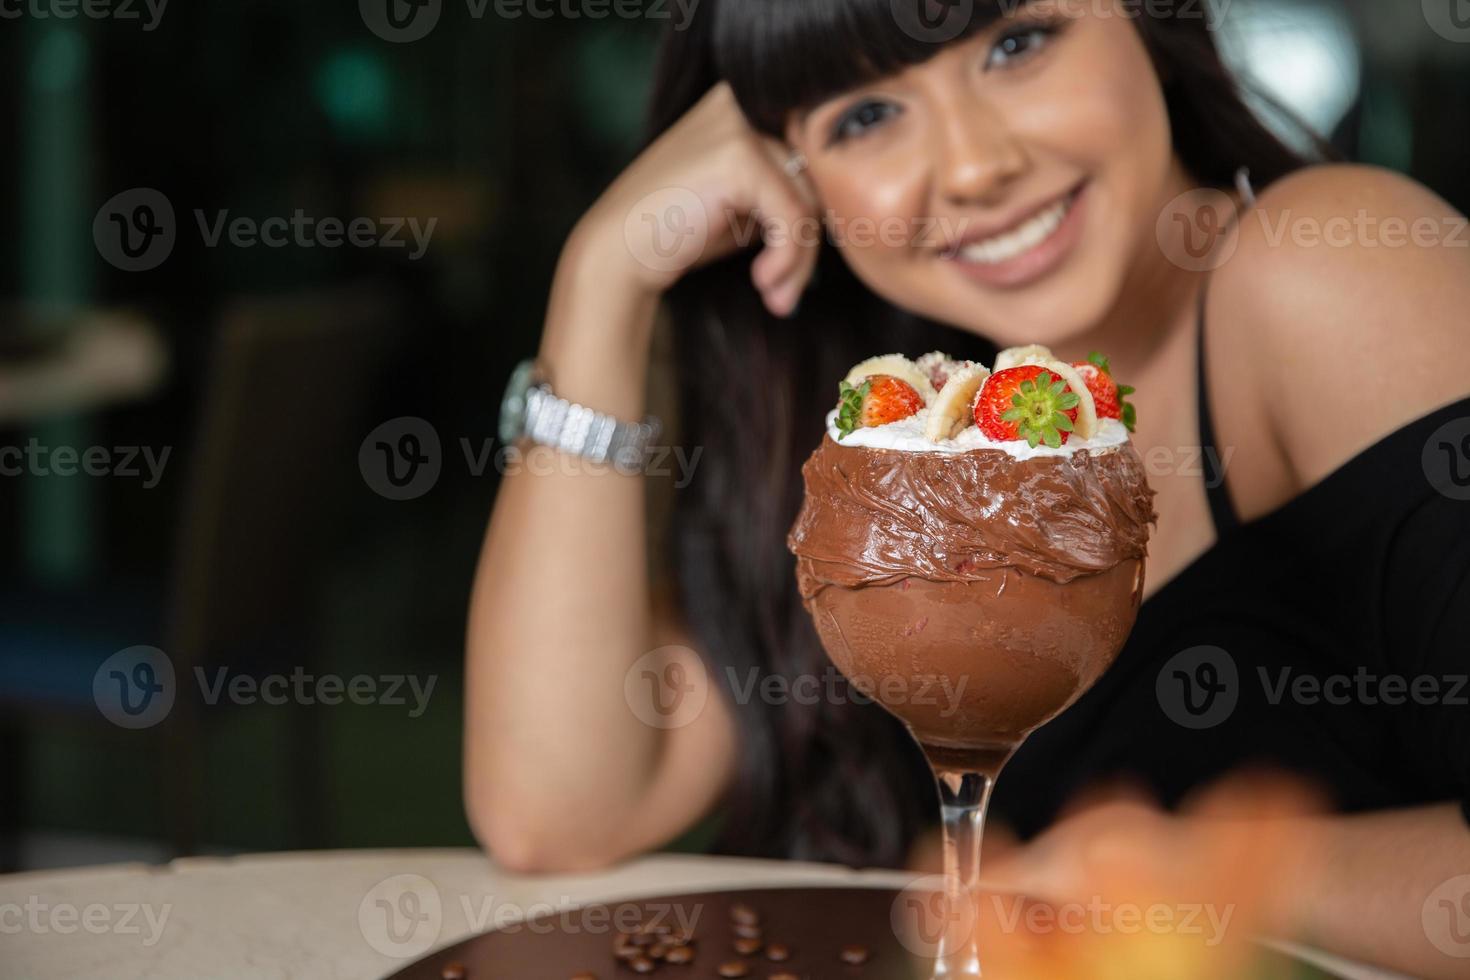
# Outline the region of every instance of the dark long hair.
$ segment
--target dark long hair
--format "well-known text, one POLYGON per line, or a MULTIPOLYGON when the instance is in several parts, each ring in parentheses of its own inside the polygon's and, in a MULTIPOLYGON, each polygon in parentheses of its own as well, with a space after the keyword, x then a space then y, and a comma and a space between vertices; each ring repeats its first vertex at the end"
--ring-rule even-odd
MULTIPOLYGON (((674 326, 681 441, 704 448, 696 481, 678 495, 669 539, 683 613, 717 675, 745 684, 764 675, 834 677, 796 592, 785 536, 801 502, 800 464, 822 436, 822 421, 835 396, 827 383, 866 357, 895 350, 915 355, 934 348, 988 361, 994 353, 982 340, 893 307, 858 281, 828 242, 797 315, 785 321, 769 315, 748 278, 754 248, 686 275, 664 298, 674 326)), ((901 864, 914 837, 936 810, 927 767, 902 726, 875 705, 854 703, 839 682, 833 698, 737 699, 742 758, 724 816, 721 847, 731 852, 880 865, 901 864)), ((754 128, 779 138, 786 113, 931 58, 937 45, 898 28, 893 0, 703 0, 691 24, 665 34, 656 71, 646 136, 651 140, 675 123, 714 83, 727 80, 754 128)), ((1136 21, 1163 85, 1177 156, 1201 185, 1229 187, 1237 167, 1248 166, 1258 189, 1304 164, 1249 109, 1233 76, 1222 62, 1205 18, 1140 13, 1136 21)), ((977 0, 962 38, 995 22, 1008 0, 977 0)))

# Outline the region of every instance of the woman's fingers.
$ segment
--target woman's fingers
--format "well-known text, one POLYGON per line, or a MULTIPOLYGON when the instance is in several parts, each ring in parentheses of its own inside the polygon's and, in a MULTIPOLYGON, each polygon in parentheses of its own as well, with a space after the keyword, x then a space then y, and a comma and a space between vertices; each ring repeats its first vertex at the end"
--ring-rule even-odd
POLYGON ((783 143, 763 137, 762 142, 768 166, 764 168, 756 187, 754 213, 760 222, 764 246, 752 265, 752 281, 773 314, 786 317, 793 312, 812 275, 823 239, 823 228, 817 209, 815 192, 805 175, 790 176, 784 168, 789 152, 783 143))

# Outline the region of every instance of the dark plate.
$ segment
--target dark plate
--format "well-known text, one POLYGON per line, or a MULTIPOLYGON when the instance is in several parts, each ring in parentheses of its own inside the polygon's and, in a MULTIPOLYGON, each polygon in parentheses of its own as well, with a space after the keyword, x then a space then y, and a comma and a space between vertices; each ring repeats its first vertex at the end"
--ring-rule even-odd
MULTIPOLYGON (((447 964, 462 964, 466 980, 567 980, 585 971, 602 980, 635 980, 639 975, 611 953, 620 928, 643 922, 693 930, 695 958, 690 964, 661 964, 648 976, 665 980, 717 978, 719 964, 742 959, 749 965, 748 980, 763 980, 783 972, 808 980, 930 980, 934 961, 910 952, 899 940, 892 926, 896 889, 856 888, 779 888, 687 894, 585 906, 575 910, 536 917, 508 929, 481 934, 434 953, 392 975, 386 980, 443 980, 447 964), (731 908, 742 904, 758 911, 764 941, 788 945, 791 958, 773 963, 762 953, 744 957, 735 954, 731 908), (840 960, 843 946, 865 946, 871 956, 863 966, 848 965, 840 960)), ((1290 980, 1322 975, 1261 950, 1228 972, 1210 970, 1211 980, 1290 980)), ((1032 950, 1053 938, 1067 944, 1072 937, 1020 937, 1017 944, 1032 950)), ((1025 970, 1027 979, 1069 976, 1069 972, 1025 970)), ((1063 955, 1030 962, 1079 962, 1058 946, 1063 955)), ((1010 980, 999 972, 987 968, 986 980, 1010 980)), ((1147 979, 1185 980, 1148 971, 1147 979)), ((1160 966, 1154 957, 1144 957, 1153 968, 1160 966)))

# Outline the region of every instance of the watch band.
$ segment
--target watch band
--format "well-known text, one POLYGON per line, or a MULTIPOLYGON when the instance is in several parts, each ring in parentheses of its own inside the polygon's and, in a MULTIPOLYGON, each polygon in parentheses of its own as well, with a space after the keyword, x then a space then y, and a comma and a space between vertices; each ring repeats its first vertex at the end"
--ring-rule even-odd
POLYGON ((599 464, 610 464, 620 472, 631 474, 643 473, 646 467, 649 447, 661 428, 652 416, 640 423, 627 422, 556 396, 548 384, 542 383, 526 391, 524 434, 529 440, 599 464))

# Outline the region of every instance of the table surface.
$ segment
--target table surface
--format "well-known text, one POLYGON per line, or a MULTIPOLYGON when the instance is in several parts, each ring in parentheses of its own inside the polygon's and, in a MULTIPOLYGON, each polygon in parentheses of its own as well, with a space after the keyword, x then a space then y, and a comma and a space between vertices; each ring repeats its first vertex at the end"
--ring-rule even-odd
MULTIPOLYGON (((0 876, 0 978, 84 978, 174 980, 298 978, 363 980, 387 975, 428 951, 525 916, 589 902, 728 888, 801 885, 904 886, 914 875, 889 871, 855 871, 835 866, 697 856, 655 855, 597 873, 530 876, 506 874, 473 849, 412 850, 308 852, 178 860, 164 867, 134 864, 0 876), (395 929, 386 919, 397 912, 406 926, 395 929)), ((1308 958, 1353 980, 1375 980, 1386 976, 1307 953, 1308 958)))

